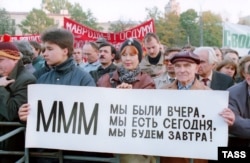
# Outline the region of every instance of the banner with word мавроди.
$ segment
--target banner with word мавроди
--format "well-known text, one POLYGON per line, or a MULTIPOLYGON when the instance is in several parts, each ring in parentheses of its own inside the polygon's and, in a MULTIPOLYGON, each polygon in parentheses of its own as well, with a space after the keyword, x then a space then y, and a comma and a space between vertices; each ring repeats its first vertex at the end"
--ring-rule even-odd
MULTIPOLYGON (((71 19, 64 17, 64 28, 72 32, 74 36, 74 47, 82 47, 85 43, 87 41, 95 41, 100 37, 101 37, 105 38, 108 42, 112 43, 115 47, 119 48, 122 42, 131 37, 136 38, 140 41, 142 41, 145 35, 149 32, 155 32, 155 27, 153 18, 140 24, 130 29, 123 31, 115 33, 105 32, 95 30, 90 28, 71 19)), ((12 41, 18 40, 22 40, 33 41, 41 42, 40 38, 40 34, 30 34, 26 35, 21 35, 11 36, 12 41)), ((1 39, 2 35, 1 37, 0 35, 0 41, 1 39)))
POLYGON ((129 38, 136 38, 140 41, 142 41, 145 35, 150 32, 155 32, 155 27, 153 18, 140 24, 130 29, 123 31, 115 33, 98 31, 90 28, 71 19, 64 17, 64 28, 70 31, 74 34, 75 40, 76 45, 74 46, 81 47, 87 41, 95 41, 100 37, 104 38, 109 42, 116 46, 117 47, 119 47, 122 42, 129 38))

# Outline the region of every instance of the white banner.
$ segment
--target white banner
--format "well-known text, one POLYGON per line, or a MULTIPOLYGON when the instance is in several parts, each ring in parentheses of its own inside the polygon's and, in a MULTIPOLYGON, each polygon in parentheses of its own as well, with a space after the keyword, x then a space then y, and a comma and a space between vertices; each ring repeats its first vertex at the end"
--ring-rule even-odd
POLYGON ((30 114, 28 118, 26 136, 26 147, 31 148, 45 148, 69 150, 101 152, 110 153, 137 154, 160 156, 167 156, 210 159, 217 159, 217 146, 227 146, 228 136, 228 129, 227 125, 219 114, 228 104, 228 91, 200 90, 193 90, 189 91, 171 90, 121 89, 75 86, 49 85, 36 84, 28 86, 28 100, 31 106, 30 114))
POLYGON ((250 50, 250 27, 245 25, 234 24, 230 23, 223 23, 223 47, 228 48, 230 48, 235 50, 240 54, 238 55, 243 56, 247 55, 250 50))

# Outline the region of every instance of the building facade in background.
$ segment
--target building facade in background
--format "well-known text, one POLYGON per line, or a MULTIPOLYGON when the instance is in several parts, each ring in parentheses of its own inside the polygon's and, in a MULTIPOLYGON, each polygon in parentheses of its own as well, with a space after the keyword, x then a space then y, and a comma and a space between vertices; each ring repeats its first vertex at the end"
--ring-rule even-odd
MULTIPOLYGON (((30 13, 28 12, 9 12, 10 16, 11 17, 13 26, 15 26, 16 29, 13 35, 23 35, 22 31, 20 29, 18 26, 18 24, 22 24, 20 23, 25 20, 27 15, 30 13)), ((70 15, 69 15, 67 10, 61 10, 60 14, 52 14, 50 13, 46 10, 44 5, 41 5, 42 10, 46 13, 48 17, 53 19, 54 20, 54 24, 59 27, 63 27, 63 25, 64 17, 69 18, 70 18, 70 15)), ((175 0, 169 0, 169 1, 165 7, 164 10, 165 13, 176 12, 177 16, 178 15, 180 14, 180 7, 179 3, 175 0)), ((107 22, 98 22, 98 26, 102 27, 104 29, 101 31, 105 32, 109 32, 109 30, 108 30, 111 24, 113 24, 117 21, 109 21, 107 22)))

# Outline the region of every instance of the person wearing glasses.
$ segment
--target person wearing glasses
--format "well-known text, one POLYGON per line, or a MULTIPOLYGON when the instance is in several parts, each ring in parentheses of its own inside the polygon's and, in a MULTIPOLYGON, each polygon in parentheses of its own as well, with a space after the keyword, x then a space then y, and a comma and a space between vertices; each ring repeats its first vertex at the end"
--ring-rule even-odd
POLYGON ((157 89, 162 87, 163 85, 171 83, 175 80, 175 74, 173 64, 171 64, 170 59, 172 57, 177 53, 181 51, 181 48, 175 47, 171 47, 173 48, 167 48, 164 53, 164 64, 166 68, 166 71, 161 75, 157 78, 154 79, 156 86, 157 89))

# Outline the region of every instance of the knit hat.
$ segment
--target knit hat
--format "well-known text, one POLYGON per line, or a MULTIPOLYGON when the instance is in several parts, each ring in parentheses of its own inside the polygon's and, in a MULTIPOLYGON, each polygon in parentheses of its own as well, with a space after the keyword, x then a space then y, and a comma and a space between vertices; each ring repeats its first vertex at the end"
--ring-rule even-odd
POLYGON ((134 46, 138 51, 138 56, 139 62, 141 62, 143 54, 142 46, 140 42, 134 38, 130 38, 128 39, 124 42, 123 43, 121 46, 120 51, 121 53, 125 47, 128 46, 134 46))
POLYGON ((6 34, 2 36, 2 39, 0 43, 0 56, 6 57, 12 59, 19 60, 21 57, 21 55, 17 47, 11 42, 11 38, 10 35, 6 34))

